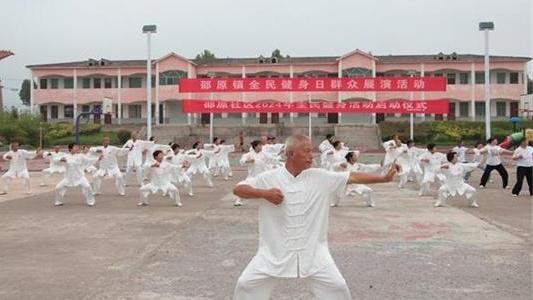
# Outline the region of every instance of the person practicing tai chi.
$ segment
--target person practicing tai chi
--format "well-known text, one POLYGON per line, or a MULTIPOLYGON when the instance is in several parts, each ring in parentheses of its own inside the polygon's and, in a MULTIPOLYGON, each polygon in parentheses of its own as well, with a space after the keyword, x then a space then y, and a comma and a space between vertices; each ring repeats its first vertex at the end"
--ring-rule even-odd
MULTIPOLYGON (((343 172, 347 171, 351 172, 374 173, 379 171, 382 165, 376 164, 366 164, 358 163, 359 151, 351 151, 346 154, 345 158, 345 162, 339 164, 335 169, 337 171, 343 172)), ((345 196, 352 196, 361 195, 363 199, 369 207, 376 207, 372 197, 373 189, 363 184, 350 184, 346 186, 345 196)), ((332 207, 337 207, 339 204, 341 198, 339 194, 338 196, 334 198, 331 204, 332 207)))
POLYGON ((257 253, 239 277, 234 292, 234 300, 256 300, 269 299, 278 278, 306 278, 315 297, 319 299, 333 299, 338 300, 351 299, 350 291, 343 277, 335 264, 328 249, 327 236, 330 204, 334 196, 343 192, 348 184, 358 184, 388 182, 392 180, 398 168, 394 164, 385 175, 375 175, 353 172, 334 172, 311 167, 313 160, 313 149, 310 139, 303 135, 292 135, 287 139, 285 151, 286 161, 285 166, 262 173, 257 176, 238 183, 234 190, 236 196, 247 199, 259 199, 259 245, 257 253))
POLYGON ((206 156, 214 154, 214 152, 210 150, 200 149, 200 142, 195 142, 192 147, 192 149, 185 152, 185 157, 191 166, 187 169, 186 174, 192 181, 195 174, 201 174, 204 178, 206 182, 208 187, 212 188, 213 186, 212 179, 212 175, 206 164, 206 156))
POLYGON ((77 187, 81 187, 85 199, 88 206, 95 206, 95 200, 92 188, 84 173, 84 166, 91 164, 102 158, 102 153, 98 156, 94 156, 86 154, 79 154, 79 145, 72 143, 68 145, 69 153, 58 160, 65 166, 64 180, 63 178, 56 186, 55 191, 55 199, 54 206, 61 206, 65 203, 63 201, 67 188, 77 187))
POLYGON ((393 135, 392 139, 385 142, 382 145, 385 151, 385 156, 383 162, 383 166, 385 171, 386 170, 388 166, 395 164, 397 157, 400 152, 396 151, 397 147, 401 147, 402 143, 398 135, 396 134, 394 135, 393 135))
POLYGON ((518 196, 522 188, 524 178, 526 178, 527 183, 529 188, 529 195, 533 197, 533 184, 532 180, 533 174, 533 147, 529 145, 527 140, 525 137, 520 140, 520 145, 514 152, 513 156, 513 160, 516 161, 516 167, 517 181, 512 190, 512 194, 514 197, 518 196))
POLYGON ((465 163, 467 162, 466 155, 469 149, 466 147, 465 146, 463 141, 461 139, 456 146, 451 150, 456 153, 457 153, 459 163, 465 163))
POLYGON ((419 196, 428 196, 430 191, 431 184, 441 180, 443 176, 441 173, 441 168, 442 164, 446 163, 446 155, 442 153, 437 152, 435 144, 431 143, 426 146, 428 151, 424 153, 419 156, 419 161, 421 162, 424 172, 420 185, 419 196))
POLYGON ((426 149, 416 147, 414 140, 408 140, 405 145, 406 145, 406 148, 401 146, 400 150, 401 154, 399 155, 397 160, 401 167, 401 170, 399 176, 400 177, 399 188, 404 188, 408 181, 412 181, 416 180, 419 184, 422 181, 423 171, 420 165, 418 158, 421 154, 428 152, 426 149))
POLYGON ((174 201, 176 206, 181 207, 182 205, 180 198, 178 189, 172 184, 170 179, 172 170, 177 167, 164 159, 165 156, 161 150, 157 150, 153 152, 154 162, 148 170, 150 180, 149 183, 143 185, 140 189, 140 201, 137 206, 145 206, 149 205, 148 197, 150 194, 154 194, 160 191, 165 195, 167 195, 174 201))
POLYGON ((470 172, 476 169, 479 163, 463 163, 459 162, 459 155, 454 151, 446 153, 448 163, 441 166, 442 173, 445 177, 441 186, 438 191, 438 199, 434 206, 439 207, 444 206, 449 197, 460 196, 464 196, 468 200, 471 207, 479 207, 473 196, 476 191, 476 189, 466 183, 463 178, 467 172, 470 172))
POLYGON ((172 152, 167 154, 166 159, 177 167, 173 168, 171 174, 171 182, 177 186, 182 186, 186 189, 189 196, 193 196, 192 182, 188 175, 186 175, 186 171, 189 166, 189 163, 186 159, 182 149, 181 150, 178 144, 175 143, 171 145, 172 152))
POLYGON ((28 151, 23 149, 19 149, 19 143, 14 141, 10 145, 10 150, 3 155, 3 159, 9 161, 9 167, 6 173, 3 174, 0 178, 2 182, 2 190, 0 191, 0 195, 7 195, 9 183, 15 178, 19 178, 23 179, 24 183, 24 192, 27 194, 31 194, 31 190, 30 177, 27 166, 27 160, 35 158, 41 154, 40 147, 35 151, 28 151))
POLYGON ((221 140, 219 145, 220 149, 219 156, 220 154, 220 160, 218 164, 218 168, 223 177, 227 182, 232 175, 232 171, 231 166, 229 160, 229 153, 234 152, 235 150, 235 146, 233 145, 227 145, 225 144, 225 140, 221 140))
POLYGON ((508 173, 501 161, 500 154, 513 154, 513 152, 505 149, 499 146, 496 138, 492 137, 487 140, 486 146, 479 152, 487 154, 485 169, 481 178, 480 183, 480 188, 485 188, 486 184, 490 177, 490 173, 494 170, 498 172, 502 179, 502 184, 504 189, 508 188, 508 173))
MULTIPOLYGON (((278 159, 274 156, 269 154, 262 149, 263 146, 259 140, 254 140, 251 144, 252 150, 242 155, 242 156, 239 162, 243 166, 247 166, 248 172, 247 179, 251 179, 256 177, 260 174, 271 169, 269 165, 272 161, 276 161, 278 159)), ((241 199, 238 196, 233 206, 242 206, 243 204, 241 199)))
POLYGON ((119 168, 117 161, 117 156, 124 156, 128 154, 130 150, 126 148, 121 148, 110 145, 110 137, 103 137, 102 146, 92 147, 89 152, 102 156, 99 162, 99 167, 93 176, 93 191, 95 195, 101 194, 101 188, 102 180, 107 176, 115 178, 115 185, 119 195, 124 196, 125 194, 125 188, 124 177, 119 168))
POLYGON ((62 174, 65 172, 65 168, 59 161, 60 158, 66 155, 66 153, 60 151, 60 147, 56 145, 52 151, 47 151, 43 152, 43 158, 44 158, 50 161, 48 168, 42 170, 41 181, 40 186, 46 186, 50 177, 55 173, 62 174))
POLYGON ((138 131, 134 131, 131 135, 131 139, 126 142, 123 146, 123 148, 128 148, 130 151, 127 157, 126 169, 125 180, 125 184, 128 185, 128 180, 132 172, 134 171, 136 176, 138 186, 142 185, 143 177, 142 171, 143 169, 143 153, 150 148, 153 143, 149 141, 140 140, 139 137, 140 135, 138 131))

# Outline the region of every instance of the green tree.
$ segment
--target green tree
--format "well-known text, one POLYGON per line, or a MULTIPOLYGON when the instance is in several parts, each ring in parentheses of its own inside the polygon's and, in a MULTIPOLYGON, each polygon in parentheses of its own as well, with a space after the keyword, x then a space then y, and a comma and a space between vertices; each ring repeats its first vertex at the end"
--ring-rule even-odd
POLYGON ((271 57, 281 59, 279 58, 283 58, 283 55, 282 55, 280 50, 276 48, 276 49, 272 51, 271 57))
POLYGON ((214 53, 207 49, 204 49, 203 52, 202 52, 198 54, 197 55, 195 59, 203 62, 208 61, 210 61, 216 59, 216 57, 214 53))
POLYGON ((31 82, 29 79, 25 79, 22 83, 19 93, 19 97, 23 104, 28 106, 30 105, 31 91, 30 93, 31 85, 30 87, 31 82))

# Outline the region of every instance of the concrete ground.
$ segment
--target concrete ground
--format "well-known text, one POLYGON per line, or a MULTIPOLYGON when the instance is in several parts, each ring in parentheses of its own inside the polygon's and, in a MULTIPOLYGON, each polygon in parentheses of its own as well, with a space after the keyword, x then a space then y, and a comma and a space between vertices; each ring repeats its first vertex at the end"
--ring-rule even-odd
MULTIPOLYGON (((104 195, 98 196, 96 207, 87 207, 79 190, 68 190, 64 207, 53 207, 53 188, 33 188, 34 195, 17 195, 23 183, 15 181, 8 196, 0 196, 0 299, 230 299, 237 278, 257 250, 257 204, 250 200, 241 208, 233 207, 232 187, 246 175, 244 169, 237 169, 229 182, 217 178, 213 189, 207 188, 201 178, 195 178, 195 197, 182 196, 183 208, 174 207, 168 198, 154 197, 149 207, 137 207, 138 195, 137 188, 128 186, 126 197, 117 196, 112 180, 104 181, 104 195)), ((418 197, 413 186, 399 191, 395 183, 374 185, 377 208, 366 208, 360 198, 344 198, 340 207, 331 210, 329 241, 332 255, 350 287, 353 297, 359 299, 532 299, 532 199, 527 194, 517 198, 510 197, 510 191, 499 188, 499 178, 475 195, 481 208, 468 208, 463 199, 452 199, 446 208, 433 208, 433 197, 418 197)), ((311 299, 305 280, 282 280, 275 291, 273 299, 311 299)), ((39 174, 32 171, 33 181, 39 183, 39 174)), ((477 187, 479 173, 470 181, 477 187)))

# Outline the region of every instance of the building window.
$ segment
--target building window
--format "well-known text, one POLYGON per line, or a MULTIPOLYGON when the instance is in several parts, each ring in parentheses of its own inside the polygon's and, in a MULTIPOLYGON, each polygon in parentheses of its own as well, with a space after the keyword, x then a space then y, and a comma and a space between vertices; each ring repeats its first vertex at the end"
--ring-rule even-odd
POLYGON ((469 115, 469 103, 467 102, 460 102, 459 105, 459 116, 462 117, 468 117, 469 115))
POLYGON ((454 73, 447 73, 446 78, 447 76, 447 84, 452 85, 456 84, 456 74, 454 73))
POLYGON ((47 89, 47 84, 48 80, 46 79, 40 79, 40 89, 47 89))
POLYGON ((506 82, 506 73, 502 72, 497 72, 496 76, 497 78, 497 84, 505 84, 506 82))
POLYGON ((51 119, 58 119, 58 106, 56 105, 52 105, 51 108, 51 119))
POLYGON ((87 89, 89 89, 91 84, 91 79, 89 78, 83 78, 82 81, 82 88, 87 89))
POLYGON ((372 70, 364 68, 356 67, 352 68, 349 68, 342 71, 343 78, 344 77, 371 77, 372 75, 372 70))
POLYGON ((511 72, 510 75, 510 84, 518 84, 519 82, 519 73, 515 72, 511 72))
POLYGON ((504 102, 496 102, 496 116, 501 117, 503 117, 507 115, 506 112, 506 103, 504 102))
POLYGON ((58 89, 59 85, 59 79, 57 78, 52 78, 51 81, 51 89, 58 89))
POLYGON ((111 88, 112 88, 112 78, 104 78, 104 88, 108 89, 111 88))
POLYGON ((142 115, 141 113, 142 107, 141 105, 133 105, 129 104, 128 107, 129 119, 140 119, 142 115))
POLYGON ((64 78, 64 80, 63 84, 65 89, 72 89, 73 87, 73 78, 71 77, 66 77, 68 78, 64 78))
POLYGON ((462 84, 468 84, 468 80, 469 74, 467 73, 460 73, 459 76, 459 83, 462 84))
POLYGON ((179 81, 179 79, 183 78, 187 78, 188 76, 187 72, 179 71, 168 71, 160 73, 159 78, 159 84, 162 85, 177 85, 179 81))
POLYGON ((93 78, 93 88, 98 89, 102 88, 101 87, 101 78, 93 78))
POLYGON ((73 105, 65 105, 64 108, 64 117, 67 118, 73 118, 74 116, 74 112, 73 105))
POLYGON ((484 84, 485 82, 485 77, 483 76, 485 76, 484 72, 475 72, 475 83, 478 84, 484 84))
POLYGON ((138 77, 130 77, 129 79, 128 77, 129 84, 129 88, 141 88, 142 86, 142 78, 138 77))
POLYGON ((475 116, 485 116, 485 102, 476 102, 475 105, 475 116))

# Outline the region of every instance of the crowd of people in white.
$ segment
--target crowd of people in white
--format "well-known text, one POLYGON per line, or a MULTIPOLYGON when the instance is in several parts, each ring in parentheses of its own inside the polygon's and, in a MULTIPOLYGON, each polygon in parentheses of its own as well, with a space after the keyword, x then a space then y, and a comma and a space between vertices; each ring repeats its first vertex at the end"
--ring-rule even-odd
MULTIPOLYGON (((26 193, 31 193, 30 178, 26 160, 41 157, 49 160, 50 166, 43 170, 40 185, 45 186, 53 174, 61 174, 65 177, 56 186, 55 206, 62 206, 67 188, 80 187, 89 207, 95 204, 95 196, 102 193, 102 180, 107 177, 113 177, 118 195, 125 196, 125 186, 131 185, 133 174, 136 183, 140 188, 139 206, 149 205, 149 195, 159 192, 170 197, 176 206, 182 206, 179 190, 185 191, 189 196, 193 196, 193 180, 197 174, 202 176, 207 186, 213 188, 213 176, 219 176, 226 180, 233 175, 228 154, 235 151, 235 145, 226 145, 224 140, 215 137, 210 144, 194 143, 188 151, 175 143, 159 144, 153 136, 148 140, 140 140, 138 132, 133 132, 131 138, 121 147, 111 146, 109 138, 105 137, 101 146, 91 147, 69 144, 67 154, 57 146, 50 151, 30 151, 19 149, 18 143, 14 142, 10 145, 10 150, 3 155, 3 159, 9 161, 9 169, 1 176, 2 186, 0 194, 6 194, 11 180, 15 178, 23 179, 26 193), (125 173, 121 171, 118 161, 119 156, 126 156, 125 173), (86 178, 87 173, 91 175, 91 182, 86 178)), ((443 206, 450 196, 464 196, 472 207, 479 207, 474 197, 476 190, 468 181, 475 170, 484 171, 478 187, 484 188, 489 180, 492 170, 496 170, 502 178, 503 189, 508 188, 508 174, 501 160, 501 155, 510 154, 517 167, 517 179, 512 191, 512 196, 518 196, 525 178, 529 187, 529 194, 533 195, 532 187, 533 149, 524 138, 514 152, 501 148, 495 138, 488 139, 486 144, 478 143, 470 149, 461 142, 447 153, 438 152, 436 144, 429 144, 424 148, 418 148, 412 140, 403 143, 397 135, 382 144, 386 155, 380 164, 366 164, 359 162, 360 151, 352 149, 329 133, 319 146, 319 163, 314 164, 326 170, 341 172, 384 173, 394 164, 399 165, 398 186, 401 190, 411 183, 419 190, 419 196, 433 195, 432 188, 438 185, 436 207, 443 206)), ((263 136, 260 140, 253 140, 248 152, 244 153, 239 161, 240 165, 248 168, 247 180, 251 180, 266 171, 283 166, 285 144, 276 142, 275 138, 263 136)), ((350 184, 346 188, 343 196, 360 196, 370 208, 375 206, 372 188, 362 184, 350 184)), ((331 207, 338 207, 342 194, 332 200, 331 207)), ((237 198, 234 205, 239 206, 243 205, 242 199, 237 198)))

